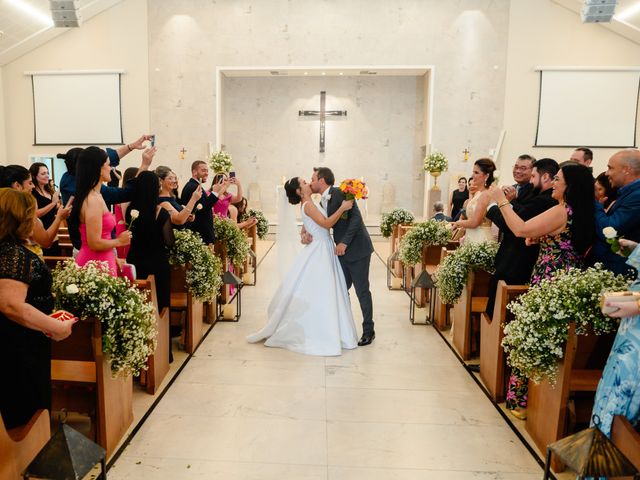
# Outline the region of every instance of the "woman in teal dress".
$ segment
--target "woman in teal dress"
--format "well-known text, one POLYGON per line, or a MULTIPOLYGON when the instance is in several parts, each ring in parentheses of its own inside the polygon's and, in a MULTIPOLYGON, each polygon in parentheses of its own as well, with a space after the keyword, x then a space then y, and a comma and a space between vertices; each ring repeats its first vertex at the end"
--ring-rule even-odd
MULTIPOLYGON (((605 435, 610 436, 613 417, 619 415, 626 417, 633 426, 637 426, 640 420, 640 302, 621 302, 607 301, 606 306, 619 308, 609 316, 621 318, 620 325, 611 351, 597 389, 592 417, 592 423, 599 423, 599 427, 605 435), (594 421, 597 415, 598 420, 594 421)), ((626 240, 620 240, 621 245, 634 250, 626 262, 640 273, 640 250, 637 243, 626 240)), ((640 276, 629 289, 633 291, 640 291, 640 276)))

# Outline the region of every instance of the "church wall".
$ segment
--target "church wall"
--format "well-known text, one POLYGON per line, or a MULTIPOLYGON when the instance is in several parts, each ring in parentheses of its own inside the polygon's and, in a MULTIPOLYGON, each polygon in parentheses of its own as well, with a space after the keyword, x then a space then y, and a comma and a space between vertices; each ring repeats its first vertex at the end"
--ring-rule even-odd
POLYGON ((395 198, 397 204, 405 206, 415 212, 421 212, 425 187, 421 175, 422 165, 421 138, 424 127, 421 117, 424 104, 421 77, 389 77, 371 78, 346 77, 242 78, 225 78, 223 93, 223 119, 224 129, 221 140, 227 151, 233 152, 234 167, 245 187, 254 182, 259 184, 263 209, 268 213, 276 213, 275 185, 281 183, 281 177, 301 176, 309 180, 314 166, 329 166, 335 173, 337 182, 345 178, 364 178, 370 188, 370 198, 367 204, 367 212, 380 213, 382 206, 384 184, 396 185, 395 198), (347 110, 347 117, 327 117, 325 130, 325 153, 319 153, 319 117, 298 117, 298 110, 318 110, 320 105, 320 89, 327 89, 326 109, 331 110, 347 110))
MULTIPOLYGON (((23 75, 25 71, 57 70, 93 70, 112 69, 126 71, 121 80, 122 102, 122 118, 124 141, 130 142, 149 129, 147 9, 145 0, 125 0, 82 24, 80 28, 72 29, 10 63, 2 67, 5 129, 6 133, 6 162, 27 165, 29 154, 53 154, 67 150, 66 146, 33 146, 33 101, 31 77, 23 75)), ((140 161, 140 154, 131 154, 123 160, 123 167, 138 165, 140 161)))
POLYGON ((4 96, 2 92, 4 92, 3 83, 3 73, 1 68, 0 70, 0 164, 7 164, 6 143, 5 125, 4 102, 4 96))
MULTIPOLYGON (((214 2, 156 0, 148 2, 149 38, 150 115, 152 129, 158 136, 161 162, 171 164, 184 179, 189 177, 191 161, 206 157, 209 142, 215 143, 216 66, 399 65, 434 65, 433 148, 441 150, 450 158, 452 176, 458 172, 471 173, 471 163, 462 164, 463 150, 469 146, 473 157, 487 154, 496 144, 502 125, 509 5, 508 0, 466 0, 462 2, 445 2, 438 0, 352 0, 348 1, 286 0, 221 0, 214 2), (184 146, 187 151, 186 158, 179 161, 179 151, 184 146)), ((384 162, 396 155, 402 155, 406 146, 394 153, 392 142, 386 153, 376 157, 375 163, 359 174, 367 177, 388 167, 384 162)), ((233 139, 225 138, 232 156, 243 157, 244 151, 235 152, 233 139)), ((337 136, 329 131, 328 152, 336 146, 337 136)), ((315 134, 309 137, 309 149, 318 146, 315 134)), ((439 180, 440 185, 447 186, 449 174, 439 180)), ((421 154, 416 151, 414 161, 420 161, 421 154)), ((397 183, 396 193, 405 187, 397 183)), ((376 115, 385 113, 383 108, 376 115)))
MULTIPOLYGON (((532 69, 537 66, 640 66, 640 46, 598 24, 582 24, 578 14, 548 0, 514 0, 511 5, 510 13, 504 122, 506 134, 500 161, 505 182, 512 181, 511 170, 513 159, 522 153, 532 153, 536 158, 550 157, 563 162, 569 158, 573 148, 549 148, 533 147, 536 132, 539 95, 539 73, 532 69)), ((594 175, 606 170, 607 160, 617 149, 594 149, 594 175)), ((581 122, 582 118, 568 118, 569 122, 581 122)))

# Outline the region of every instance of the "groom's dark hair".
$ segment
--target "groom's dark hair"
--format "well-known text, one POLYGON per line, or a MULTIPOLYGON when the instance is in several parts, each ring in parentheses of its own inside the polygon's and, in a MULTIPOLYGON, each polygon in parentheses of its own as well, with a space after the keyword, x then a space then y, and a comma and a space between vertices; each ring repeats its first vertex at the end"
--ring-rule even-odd
POLYGON ((326 184, 330 186, 334 185, 335 179, 333 172, 327 167, 314 167, 314 172, 317 172, 317 179, 324 179, 326 184))

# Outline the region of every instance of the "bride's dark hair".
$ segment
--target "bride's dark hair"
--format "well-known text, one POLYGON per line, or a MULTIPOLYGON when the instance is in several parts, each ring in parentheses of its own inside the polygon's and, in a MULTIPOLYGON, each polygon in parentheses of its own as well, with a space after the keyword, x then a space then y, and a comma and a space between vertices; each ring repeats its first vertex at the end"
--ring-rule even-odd
POLYGON ((299 204, 301 202, 301 198, 297 191, 300 186, 299 177, 293 177, 284 184, 285 191, 288 199, 289 203, 293 205, 299 204))

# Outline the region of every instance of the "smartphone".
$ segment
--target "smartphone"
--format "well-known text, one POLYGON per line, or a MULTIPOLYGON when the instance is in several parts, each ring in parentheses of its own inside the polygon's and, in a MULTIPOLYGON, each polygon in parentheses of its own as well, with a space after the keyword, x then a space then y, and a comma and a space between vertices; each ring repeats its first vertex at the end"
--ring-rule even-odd
POLYGON ((234 178, 236 176, 236 172, 235 171, 231 171, 230 173, 229 171, 229 176, 230 178, 234 178))
POLYGON ((151 136, 151 147, 155 146, 156 137, 155 134, 151 136))

